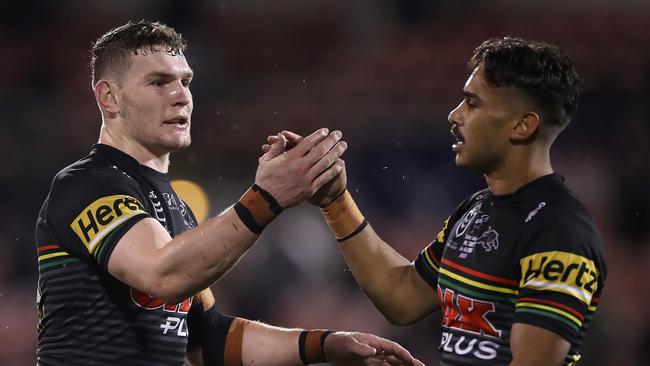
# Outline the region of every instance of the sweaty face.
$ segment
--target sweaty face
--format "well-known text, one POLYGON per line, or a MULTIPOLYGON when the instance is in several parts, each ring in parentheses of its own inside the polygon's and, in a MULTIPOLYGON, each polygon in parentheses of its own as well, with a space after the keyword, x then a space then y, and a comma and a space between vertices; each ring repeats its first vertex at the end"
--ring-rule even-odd
POLYGON ((456 108, 450 112, 448 119, 451 124, 451 132, 456 142, 452 145, 452 149, 456 154, 455 161, 457 165, 475 170, 485 174, 489 174, 502 167, 511 149, 511 145, 509 136, 513 125, 521 114, 521 93, 511 87, 493 87, 487 84, 483 74, 482 66, 478 66, 472 73, 466 82, 463 90, 464 98, 456 108))
POLYGON ((191 141, 190 129, 193 106, 192 96, 189 87, 193 75, 192 71, 183 55, 172 55, 163 51, 155 51, 144 54, 140 52, 136 55, 131 56, 129 66, 120 79, 118 90, 119 98, 120 112, 124 125, 122 126, 125 134, 136 143, 157 154, 162 154, 181 149, 190 145, 191 141))

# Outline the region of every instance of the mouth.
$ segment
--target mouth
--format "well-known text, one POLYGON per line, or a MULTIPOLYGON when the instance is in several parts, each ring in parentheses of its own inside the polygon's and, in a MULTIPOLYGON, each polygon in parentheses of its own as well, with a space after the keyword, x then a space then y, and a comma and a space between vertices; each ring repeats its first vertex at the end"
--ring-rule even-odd
POLYGON ((176 116, 164 121, 163 124, 172 126, 176 128, 183 129, 187 128, 189 124, 189 120, 188 117, 179 115, 180 116, 176 116))
POLYGON ((451 128, 450 131, 451 134, 454 138, 456 140, 454 144, 452 144, 452 150, 457 153, 460 151, 463 146, 465 141, 464 138, 460 132, 458 128, 458 125, 454 123, 451 128))

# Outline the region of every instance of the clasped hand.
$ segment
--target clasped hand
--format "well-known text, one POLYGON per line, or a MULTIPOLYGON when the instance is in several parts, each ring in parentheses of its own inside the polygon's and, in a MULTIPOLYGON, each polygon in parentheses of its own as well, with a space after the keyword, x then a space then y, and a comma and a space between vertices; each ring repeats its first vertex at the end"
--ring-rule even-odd
POLYGON ((343 134, 337 130, 330 133, 328 129, 324 128, 316 131, 308 136, 304 137, 289 131, 285 131, 267 138, 267 143, 262 146, 263 155, 259 158, 259 164, 255 179, 255 183, 270 193, 283 208, 291 207, 307 199, 312 204, 323 207, 340 195, 346 188, 347 181, 344 161, 340 158, 347 148, 347 143, 341 140, 343 134))

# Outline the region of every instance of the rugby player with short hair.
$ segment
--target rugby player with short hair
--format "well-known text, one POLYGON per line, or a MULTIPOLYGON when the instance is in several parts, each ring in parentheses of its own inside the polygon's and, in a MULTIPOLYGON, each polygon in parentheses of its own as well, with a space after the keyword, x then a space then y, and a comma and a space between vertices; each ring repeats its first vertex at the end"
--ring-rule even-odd
POLYGON ((421 365, 410 353, 391 341, 368 334, 314 330, 286 329, 220 314, 214 306, 214 299, 208 287, 228 271, 253 244, 266 225, 283 210, 307 199, 325 204, 334 199, 325 192, 311 196, 340 172, 343 166, 336 162, 346 148, 339 131, 318 130, 306 138, 289 153, 284 153, 285 139, 281 136, 271 149, 260 158, 254 184, 235 205, 217 216, 199 224, 189 208, 172 189, 168 174, 170 153, 189 146, 193 99, 189 88, 194 74, 185 57, 186 41, 172 29, 159 23, 142 21, 127 23, 108 32, 96 41, 92 50, 92 88, 103 119, 99 139, 88 156, 65 168, 56 175, 38 218, 36 232, 39 266, 38 298, 39 322, 37 365, 183 365, 186 361, 196 365, 299 365, 326 361, 335 365, 421 365))
MULTIPOLYGON (((486 40, 476 49, 469 63, 471 74, 463 87, 463 100, 449 115, 456 165, 484 174, 488 188, 471 195, 457 206, 431 244, 411 263, 378 236, 362 215, 347 190, 345 170, 326 188, 341 196, 323 208, 324 215, 357 282, 388 320, 396 324, 411 324, 440 309, 442 313, 441 365, 572 365, 580 359, 579 348, 592 316, 598 307, 607 272, 603 255, 603 244, 586 208, 564 183, 564 178, 552 170, 549 147, 569 122, 579 96, 580 80, 570 59, 557 46, 510 37, 486 40)), ((291 146, 302 141, 301 136, 285 131, 291 146)), ((278 137, 269 137, 269 143, 275 143, 278 137)))

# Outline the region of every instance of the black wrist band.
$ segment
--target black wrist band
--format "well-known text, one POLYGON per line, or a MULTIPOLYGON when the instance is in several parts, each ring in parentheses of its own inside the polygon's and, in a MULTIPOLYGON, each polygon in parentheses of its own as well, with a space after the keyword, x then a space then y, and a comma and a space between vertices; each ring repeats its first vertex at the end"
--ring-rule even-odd
POLYGON ((306 359, 305 350, 305 345, 307 334, 310 333, 306 330, 304 330, 300 333, 298 341, 299 353, 300 358, 304 365, 308 365, 308 363, 306 359))
POLYGON ((351 233, 345 237, 340 239, 337 239, 338 242, 342 242, 347 240, 355 236, 365 229, 368 224, 368 221, 364 219, 364 221, 351 233))
POLYGON ((269 207, 272 212, 277 216, 283 211, 283 209, 279 204, 275 198, 268 192, 260 187, 256 184, 253 184, 252 187, 253 191, 258 192, 259 192, 264 199, 269 203, 269 207))
POLYGON ((262 233, 263 229, 281 213, 283 209, 271 194, 260 187, 256 184, 253 184, 250 189, 246 191, 240 199, 234 206, 235 211, 241 220, 250 231, 258 235, 262 233))
POLYGON ((298 339, 299 355, 301 360, 304 365, 327 362, 324 347, 325 340, 329 334, 333 333, 334 331, 317 329, 308 331, 307 330, 301 331, 298 339))
POLYGON ((325 208, 330 204, 335 201, 344 194, 345 194, 346 190, 345 188, 341 193, 340 193, 333 199, 328 203, 322 206, 318 206, 322 209, 325 208))
POLYGON ((235 211, 241 220, 246 226, 250 231, 258 235, 262 233, 264 227, 258 224, 254 218, 250 210, 244 206, 241 202, 237 202, 234 206, 235 211))
POLYGON ((321 346, 321 347, 324 351, 324 346, 325 340, 329 335, 335 332, 336 331, 329 330, 327 331, 325 331, 321 336, 320 342, 321 346))

